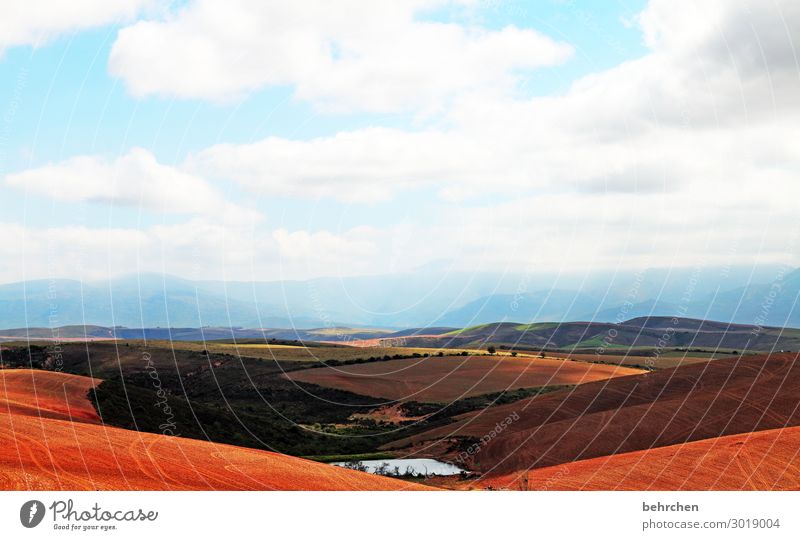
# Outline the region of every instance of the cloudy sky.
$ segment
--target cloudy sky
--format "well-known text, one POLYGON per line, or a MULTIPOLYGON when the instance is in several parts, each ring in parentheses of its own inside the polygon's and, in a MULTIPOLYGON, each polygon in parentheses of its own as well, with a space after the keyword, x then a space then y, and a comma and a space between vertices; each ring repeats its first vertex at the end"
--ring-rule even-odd
POLYGON ((800 3, 795 0, 508 0, 389 0, 285 1, 28 0, 0 5, 0 282, 52 277, 97 279, 136 272, 167 272, 188 278, 258 280, 404 272, 420 268, 552 272, 708 265, 799 264, 800 230, 800 3))

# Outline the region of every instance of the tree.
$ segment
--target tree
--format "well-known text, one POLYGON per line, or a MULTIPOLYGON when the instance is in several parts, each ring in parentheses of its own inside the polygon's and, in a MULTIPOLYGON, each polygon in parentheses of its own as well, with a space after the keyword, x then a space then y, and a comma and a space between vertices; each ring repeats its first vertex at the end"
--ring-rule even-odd
POLYGON ((488 353, 493 355, 496 353, 496 349, 493 345, 489 345, 487 349, 488 353))

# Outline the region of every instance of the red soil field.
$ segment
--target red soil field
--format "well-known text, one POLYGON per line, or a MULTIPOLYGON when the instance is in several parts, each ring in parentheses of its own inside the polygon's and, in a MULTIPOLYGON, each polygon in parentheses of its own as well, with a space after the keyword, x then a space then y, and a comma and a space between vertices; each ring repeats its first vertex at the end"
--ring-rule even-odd
POLYGON ((83 422, 102 423, 87 396, 88 391, 101 381, 97 379, 62 373, 34 370, 0 370, 0 413, 6 413, 83 422))
POLYGON ((593 362, 630 366, 638 366, 659 369, 672 368, 695 363, 708 362, 712 358, 704 357, 691 356, 691 353, 686 353, 686 356, 663 356, 653 357, 618 354, 619 355, 605 353, 601 355, 588 353, 552 353, 553 356, 566 358, 578 361, 593 362))
POLYGON ((293 380, 345 390, 359 394, 392 400, 408 400, 432 402, 451 401, 466 397, 512 389, 558 385, 571 385, 641 373, 641 370, 623 367, 560 360, 503 356, 476 356, 472 357, 434 357, 396 360, 294 371, 286 375, 293 380))
POLYGON ((87 414, 92 407, 85 395, 87 390, 99 381, 62 373, 9 370, 0 373, 4 386, 0 386, 0 489, 9 490, 402 490, 427 489, 417 484, 344 469, 269 452, 201 441, 125 430, 91 423, 98 419, 87 414))
POLYGON ((482 487, 541 490, 718 490, 800 490, 800 427, 794 427, 727 436, 654 449, 585 460, 476 482, 472 487, 482 487))
POLYGON ((456 435, 480 438, 494 430, 497 423, 515 412, 519 417, 480 448, 467 462, 471 468, 493 475, 503 475, 531 468, 541 468, 591 458, 644 450, 710 438, 800 425, 800 365, 797 352, 717 360, 639 375, 586 384, 571 389, 465 415, 457 423, 439 428, 390 445, 393 449, 412 442, 421 455, 453 457, 457 452, 448 441, 456 435))

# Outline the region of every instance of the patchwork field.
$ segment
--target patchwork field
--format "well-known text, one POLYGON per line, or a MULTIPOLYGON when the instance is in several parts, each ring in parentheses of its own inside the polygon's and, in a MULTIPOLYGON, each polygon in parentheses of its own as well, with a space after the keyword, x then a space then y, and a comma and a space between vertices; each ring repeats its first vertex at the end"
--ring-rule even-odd
POLYGON ((461 355, 459 349, 447 351, 453 356, 431 355, 432 349, 358 347, 324 344, 128 341, 37 345, 3 344, 0 386, 0 487, 15 489, 408 489, 424 485, 463 489, 798 489, 797 450, 800 446, 800 366, 797 353, 727 357, 676 350, 665 351, 647 371, 634 366, 653 357, 637 349, 626 355, 559 354, 501 350, 497 354, 461 355), (356 459, 360 456, 428 457, 457 463, 472 472, 469 478, 428 479, 412 483, 336 468, 285 454, 324 461, 356 459), (172 422, 180 437, 162 436, 164 421, 172 422), (310 361, 321 357, 332 365, 316 366, 310 361))
POLYGON ((511 389, 577 384, 642 373, 638 369, 561 360, 504 356, 474 356, 470 357, 434 357, 398 360, 325 368, 321 368, 292 372, 285 375, 293 380, 391 400, 410 400, 432 402, 452 401, 457 399, 511 389))
POLYGON ((711 438, 800 425, 800 365, 795 354, 777 354, 718 360, 635 376, 585 384, 574 388, 465 415, 456 422, 387 446, 395 448, 413 442, 417 451, 441 456, 454 455, 458 449, 446 442, 455 437, 477 440, 493 429, 499 421, 515 413, 519 417, 469 459, 471 467, 489 475, 505 475, 529 469, 565 464, 579 460, 650 449, 711 438))
POLYGON ((98 422, 98 417, 88 418, 88 411, 93 407, 83 392, 99 381, 61 373, 14 370, 1 373, 4 386, 0 386, 0 488, 7 490, 285 490, 388 490, 426 489, 416 484, 334 467, 274 453, 200 441, 132 431, 68 419, 76 411, 82 411, 87 422, 98 422), (18 406, 21 399, 38 404, 44 408, 18 406))
MULTIPOLYGON (((288 344, 242 343, 178 341, 157 340, 147 342, 151 348, 170 349, 177 351, 201 352, 205 351, 215 354, 224 354, 243 357, 282 361, 315 362, 341 361, 342 362, 396 355, 407 356, 415 354, 424 355, 436 355, 441 349, 372 346, 368 347, 360 347, 327 343, 288 344)), ((125 348, 127 343, 141 348, 142 341, 123 341, 118 346, 125 348)), ((453 351, 444 349, 444 354, 453 354, 453 351)))
POLYGON ((619 365, 651 369, 666 369, 733 356, 729 353, 707 354, 687 352, 669 351, 656 356, 649 356, 630 354, 596 354, 588 352, 564 353, 555 352, 548 355, 579 361, 619 365))

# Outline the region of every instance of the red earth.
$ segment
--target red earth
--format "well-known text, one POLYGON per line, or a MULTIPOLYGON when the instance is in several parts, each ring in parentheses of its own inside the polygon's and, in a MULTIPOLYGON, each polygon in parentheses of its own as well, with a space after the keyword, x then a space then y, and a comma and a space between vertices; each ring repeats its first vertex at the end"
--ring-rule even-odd
POLYGON ((500 489, 561 490, 661 490, 665 491, 684 490, 800 490, 800 426, 708 439, 682 444, 586 460, 478 481, 473 487, 500 489))
POLYGON ((19 416, 27 416, 93 423, 102 423, 95 409, 87 397, 88 391, 101 381, 100 380, 71 374, 34 370, 0 370, 0 413, 7 413, 19 416))
POLYGON ((454 437, 469 437, 474 441, 495 433, 477 446, 471 456, 466 457, 467 466, 490 476, 504 476, 526 470, 555 466, 598 457, 648 450, 694 441, 800 425, 800 365, 797 353, 779 354, 722 359, 639 375, 583 384, 575 388, 536 397, 462 416, 457 423, 440 427, 388 446, 397 448, 410 445, 415 454, 453 459, 462 450, 454 437), (513 420, 498 431, 497 424, 510 416, 513 420))
POLYGON ((126 430, 102 425, 86 395, 89 389, 100 381, 63 373, 25 370, 0 370, 0 489, 9 490, 413 490, 426 488, 417 484, 349 470, 270 452, 202 441, 126 430))
POLYGON ((467 397, 513 389, 559 385, 571 385, 642 373, 641 369, 552 359, 503 356, 435 357, 404 359, 331 367, 324 367, 290 372, 286 375, 293 380, 344 390, 364 395, 391 400, 409 400, 429 402, 447 402, 467 397))

